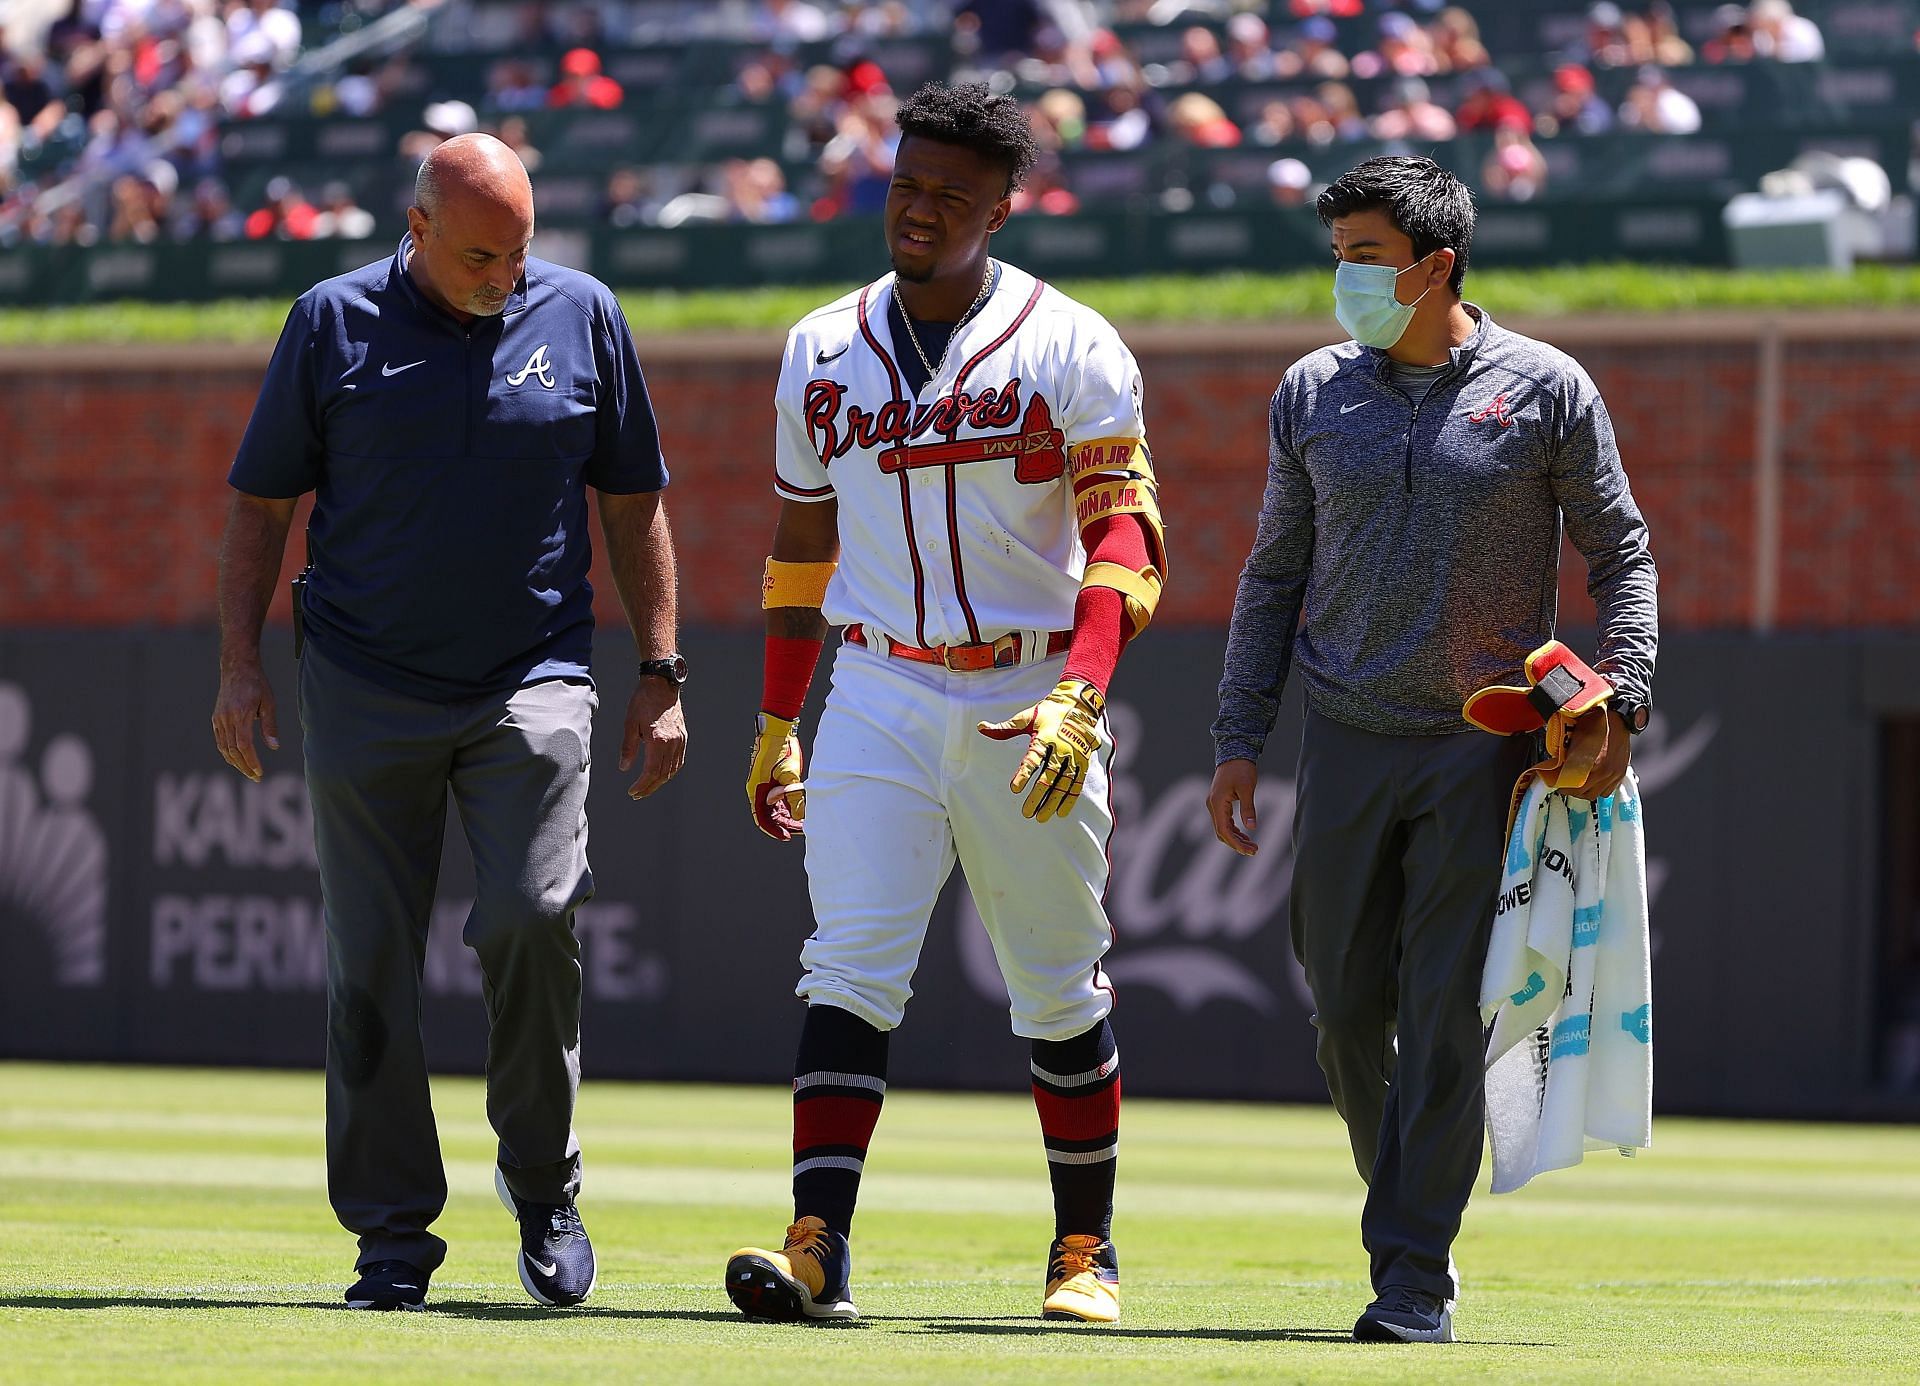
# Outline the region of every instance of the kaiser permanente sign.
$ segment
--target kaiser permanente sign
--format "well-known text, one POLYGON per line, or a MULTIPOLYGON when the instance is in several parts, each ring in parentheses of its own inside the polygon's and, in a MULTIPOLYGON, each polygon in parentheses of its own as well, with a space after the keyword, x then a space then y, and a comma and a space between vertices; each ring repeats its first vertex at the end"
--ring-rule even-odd
MULTIPOLYGON (((320 895, 287 651, 270 650, 284 745, 257 786, 222 765, 206 730, 216 668, 212 640, 198 634, 0 632, 0 1056, 315 1066, 323 1062, 325 958, 320 895)), ((1672 1108, 1756 1112, 1833 1110, 1868 1081, 1859 980, 1841 929, 1831 949, 1806 947, 1805 919, 1832 920, 1852 891, 1846 766, 1869 739, 1846 693, 1811 690, 1785 764, 1737 748, 1780 744, 1770 689, 1807 657, 1782 644, 1679 642, 1663 649, 1659 714, 1635 751, 1648 809, 1656 957, 1657 1100, 1672 1108), (1732 806, 1776 800, 1781 783, 1798 787, 1792 828, 1725 828, 1732 806)), ((590 848, 597 894, 577 915, 586 991, 582 1061, 589 1076, 782 1082, 801 1008, 792 995, 800 945, 811 929, 801 851, 760 837, 741 803, 734 732, 750 723, 760 652, 755 636, 731 633, 689 638, 690 767, 659 797, 635 805, 614 770, 619 724, 604 711, 597 726, 590 848)), ((1288 944, 1289 827, 1298 721, 1292 698, 1263 763, 1260 855, 1245 861, 1214 842, 1205 812, 1218 633, 1158 630, 1123 664, 1111 710, 1118 746, 1109 908, 1118 938, 1109 959, 1133 1092, 1324 1101, 1306 992, 1288 944)), ((987 939, 955 876, 935 918, 894 1062, 901 1084, 1006 1088, 1025 1070, 987 939)), ((431 1059, 444 1070, 478 1070, 484 1059, 484 1016, 477 960, 460 939, 473 879, 455 813, 427 945, 422 1006, 431 1059)), ((602 687, 625 686, 632 654, 607 640, 599 663, 602 687)))
MULTIPOLYGON (((201 873, 259 869, 280 873, 299 894, 163 893, 152 898, 148 980, 154 988, 186 986, 205 991, 325 991, 325 961, 322 917, 310 809, 300 774, 280 771, 253 785, 223 767, 217 770, 161 774, 154 785, 154 864, 201 873)), ((639 911, 624 901, 593 901, 582 908, 575 920, 588 959, 586 982, 590 995, 613 1000, 651 999, 663 994, 666 972, 659 957, 641 951, 634 939, 639 911)), ((480 997, 482 985, 476 957, 459 939, 472 897, 442 895, 435 904, 428 945, 424 987, 430 995, 480 997)))

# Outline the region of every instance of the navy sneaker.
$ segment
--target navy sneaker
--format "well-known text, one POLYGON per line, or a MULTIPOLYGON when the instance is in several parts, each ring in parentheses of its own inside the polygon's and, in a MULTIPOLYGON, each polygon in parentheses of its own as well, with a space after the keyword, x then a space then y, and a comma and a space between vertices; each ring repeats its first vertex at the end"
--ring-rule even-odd
POLYGON ((1394 1286, 1385 1288, 1355 1323, 1353 1334, 1354 1340, 1373 1342, 1419 1342, 1450 1343, 1454 1341, 1452 1322, 1453 1301, 1407 1287, 1394 1286))
POLYGON ((396 1260, 381 1260, 359 1268, 360 1277, 345 1293, 346 1306, 354 1310, 395 1311, 422 1311, 430 1275, 407 1262, 396 1260))
POLYGON ((517 1262, 521 1284, 535 1301, 554 1308, 579 1304, 591 1294, 597 1282, 597 1268, 593 1249, 574 1203, 554 1205, 521 1201, 510 1191, 503 1172, 496 1166, 496 1190, 503 1205, 516 1217, 521 1233, 521 1247, 517 1262))

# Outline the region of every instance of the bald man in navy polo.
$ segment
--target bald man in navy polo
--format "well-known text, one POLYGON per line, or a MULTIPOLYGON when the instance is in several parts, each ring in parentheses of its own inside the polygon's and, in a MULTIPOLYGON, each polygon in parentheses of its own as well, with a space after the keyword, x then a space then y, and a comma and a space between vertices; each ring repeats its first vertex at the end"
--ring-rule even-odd
POLYGON ((277 748, 276 707, 258 648, 297 498, 314 491, 307 579, 299 605, 299 705, 324 904, 328 962, 327 1147, 330 1201, 360 1247, 347 1302, 357 1309, 419 1309, 447 1245, 429 1230, 447 1198, 419 1025, 420 982, 450 793, 476 865, 475 901, 463 936, 479 955, 490 1024, 486 1108, 499 1140, 495 1188, 520 1225, 519 1279, 540 1304, 577 1304, 593 1289, 596 1261, 576 1207, 581 1155, 571 1126, 577 1087, 582 978, 573 912, 593 894, 585 847, 592 685, 587 488, 595 489, 613 575, 643 661, 626 713, 620 769, 641 763, 631 796, 648 796, 677 774, 686 754, 672 541, 661 497, 668 476, 631 332, 613 295, 592 277, 529 257, 534 210, 527 172, 507 145, 477 134, 443 143, 421 165, 407 235, 391 258, 315 286, 292 309, 228 479, 235 493, 220 548, 221 683, 212 726, 222 756, 252 781, 263 775, 253 728, 277 748))

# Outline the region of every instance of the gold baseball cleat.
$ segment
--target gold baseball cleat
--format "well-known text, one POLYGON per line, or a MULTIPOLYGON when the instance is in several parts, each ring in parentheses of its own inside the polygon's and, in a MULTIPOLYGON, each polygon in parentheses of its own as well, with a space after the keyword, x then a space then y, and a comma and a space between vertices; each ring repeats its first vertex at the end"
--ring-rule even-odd
POLYGON ((1047 1283, 1041 1316, 1048 1320, 1111 1323, 1119 1318, 1119 1275, 1116 1250, 1110 1240, 1076 1233, 1056 1240, 1050 1251, 1047 1283))

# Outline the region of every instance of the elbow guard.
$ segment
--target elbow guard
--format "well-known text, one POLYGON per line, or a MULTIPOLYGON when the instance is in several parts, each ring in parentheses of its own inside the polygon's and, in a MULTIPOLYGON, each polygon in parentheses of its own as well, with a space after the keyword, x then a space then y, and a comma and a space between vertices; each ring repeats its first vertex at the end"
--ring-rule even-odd
POLYGON ((835 562, 785 562, 768 557, 763 580, 762 609, 771 609, 787 607, 821 608, 829 581, 839 565, 835 562))
POLYGON ((1145 439, 1099 439, 1073 449, 1070 460, 1077 526, 1083 533, 1094 520, 1126 514, 1139 515, 1148 543, 1148 563, 1136 570, 1111 562, 1090 562, 1083 577, 1082 587, 1104 587, 1120 592, 1135 636, 1151 622, 1167 573, 1163 523, 1157 497, 1157 485, 1145 439))

